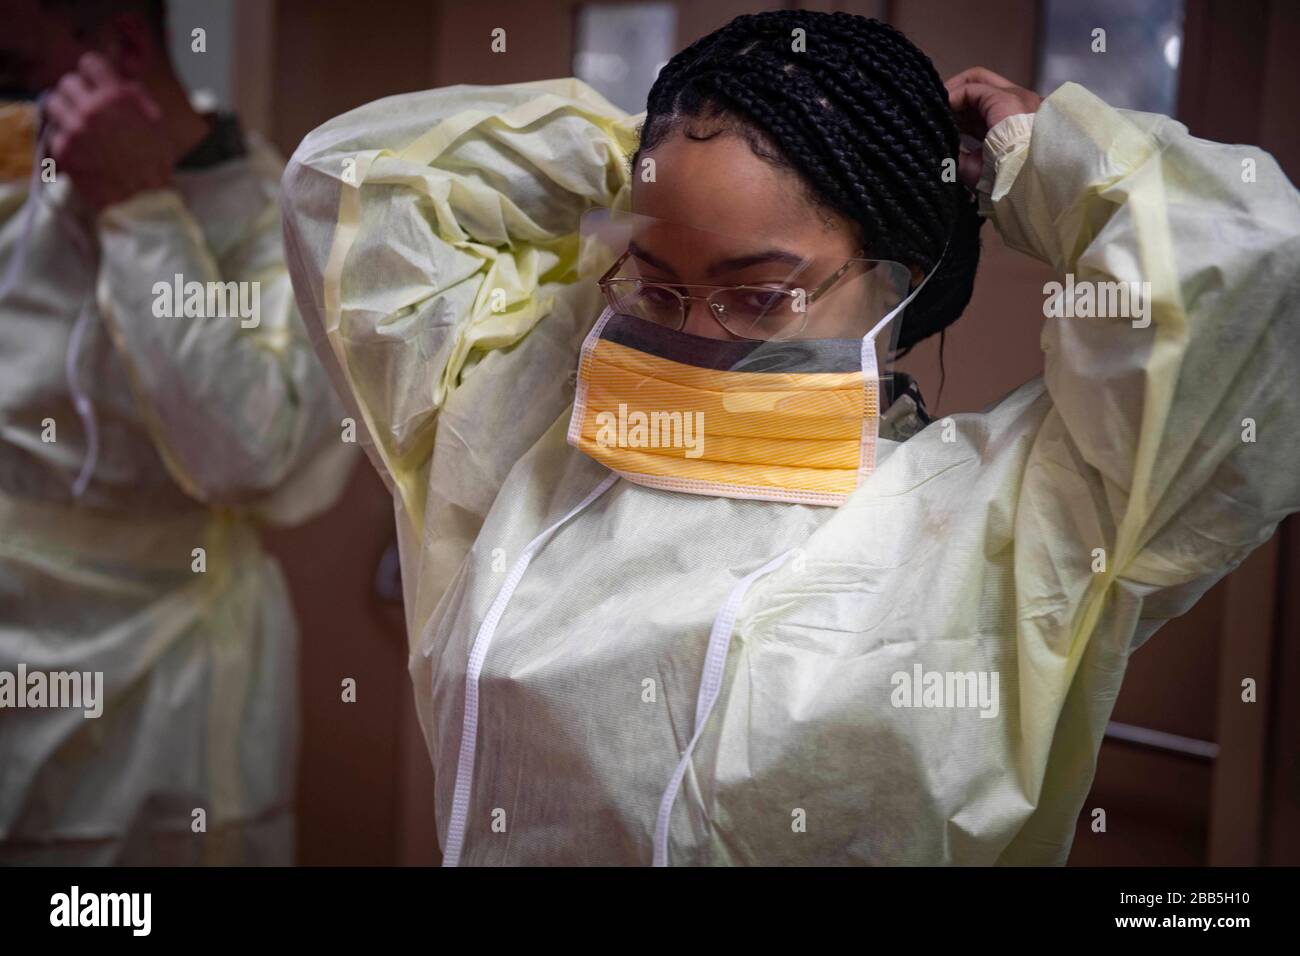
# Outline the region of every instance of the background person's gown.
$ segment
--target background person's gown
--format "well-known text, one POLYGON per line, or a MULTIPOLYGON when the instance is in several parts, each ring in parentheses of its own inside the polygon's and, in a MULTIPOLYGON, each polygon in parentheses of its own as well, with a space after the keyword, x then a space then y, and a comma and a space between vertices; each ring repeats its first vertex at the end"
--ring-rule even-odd
MULTIPOLYGON (((247 155, 176 174, 177 190, 145 193, 110 209, 97 223, 82 210, 65 177, 42 188, 17 284, 0 301, 0 670, 103 671, 104 715, 88 720, 80 710, 0 710, 0 863, 293 863, 297 732, 296 625, 281 569, 259 546, 254 520, 298 523, 334 502, 350 468, 349 447, 341 442, 340 413, 297 315, 284 263, 277 199, 281 162, 256 139, 247 155), (260 325, 242 330, 239 318, 158 317, 153 283, 187 281, 260 281, 260 325), (75 354, 75 373, 98 421, 99 450, 85 494, 74 502, 71 489, 88 455, 87 438, 64 369, 73 327, 88 296, 93 310, 75 354), (206 838, 191 833, 196 808, 206 811, 206 838), (205 548, 206 573, 192 571, 194 548, 205 548), (84 256, 70 230, 78 230, 98 262, 84 256), (56 442, 42 441, 47 418, 54 421, 56 442)), ((0 270, 19 254, 28 181, 0 183, 0 270)))

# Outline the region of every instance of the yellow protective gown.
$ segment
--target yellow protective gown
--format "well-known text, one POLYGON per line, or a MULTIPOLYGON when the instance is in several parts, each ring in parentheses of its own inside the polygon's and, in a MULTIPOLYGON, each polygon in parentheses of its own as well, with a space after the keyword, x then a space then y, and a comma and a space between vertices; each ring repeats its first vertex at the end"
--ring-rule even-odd
MULTIPOLYGON (((1274 161, 1258 149, 1199 141, 1171 119, 1113 109, 1074 83, 989 134, 987 202, 1006 242, 1081 280, 1149 281, 1152 320, 1050 317, 1042 327, 1046 373, 992 407, 881 445, 878 468, 839 509, 678 494, 620 481, 573 514, 610 473, 565 442, 579 342, 602 308, 593 282, 576 267, 573 237, 584 208, 625 203, 633 123, 577 80, 489 88, 458 87, 385 99, 331 120, 304 139, 284 176, 286 249, 302 311, 345 397, 368 428, 370 456, 395 493, 416 702, 435 772, 437 829, 444 851, 459 812, 458 863, 647 864, 656 859, 656 819, 679 762, 685 764, 667 818, 665 863, 1062 864, 1130 653, 1246 557, 1300 501, 1300 318, 1300 201, 1274 161), (999 676, 997 707, 900 706, 898 676, 931 673, 999 676), (730 595, 739 596, 716 701, 696 727, 706 647, 730 595), (494 635, 482 660, 470 665, 470 650, 485 631, 494 635), (491 290, 504 288, 511 308, 493 313, 491 290), (456 799, 468 763, 473 784, 456 799), (475 724, 464 726, 471 686, 475 724)), ((1030 301, 1024 320, 1043 323, 1042 302, 1030 301)))
POLYGON ((246 157, 176 175, 176 189, 142 194, 94 218, 81 206, 72 184, 62 176, 31 198, 25 178, 0 184, 0 270, 7 270, 26 242, 16 281, 0 304, 0 670, 103 672, 103 714, 95 719, 73 709, 0 709, 0 863, 292 863, 297 734, 296 626, 278 563, 261 551, 253 521, 299 522, 334 502, 356 457, 341 439, 341 414, 296 312, 283 256, 277 196, 282 163, 255 138, 246 157), (260 325, 242 329, 238 318, 157 317, 153 285, 179 274, 187 281, 260 281, 260 325), (88 398, 100 445, 82 495, 71 490, 91 450, 73 395, 88 398), (90 311, 78 344, 69 348, 76 321, 87 303, 90 311), (194 837, 195 809, 204 810, 207 837, 194 837), (205 571, 195 572, 197 548, 204 548, 205 571))

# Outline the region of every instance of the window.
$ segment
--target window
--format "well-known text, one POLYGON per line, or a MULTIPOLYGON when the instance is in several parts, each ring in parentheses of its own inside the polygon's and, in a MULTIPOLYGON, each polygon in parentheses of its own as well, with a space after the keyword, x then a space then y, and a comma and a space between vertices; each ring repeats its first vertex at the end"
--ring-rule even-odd
POLYGON ((1178 73, 1183 33, 1183 0, 1091 0, 1086 5, 1073 0, 1045 0, 1038 92, 1045 96, 1067 81, 1078 82, 1112 106, 1171 115, 1176 110, 1178 73))
POLYGON ((204 111, 220 109, 228 110, 233 108, 232 65, 230 53, 234 37, 235 0, 169 0, 167 7, 170 53, 183 84, 190 92, 191 101, 195 108, 204 111), (193 51, 194 39, 191 32, 198 27, 204 30, 204 53, 193 51))
POLYGON ((676 9, 673 3, 598 3, 585 5, 579 8, 574 68, 575 75, 589 84, 613 103, 627 112, 635 114, 644 110, 648 93, 660 69, 673 54, 676 38, 676 9))

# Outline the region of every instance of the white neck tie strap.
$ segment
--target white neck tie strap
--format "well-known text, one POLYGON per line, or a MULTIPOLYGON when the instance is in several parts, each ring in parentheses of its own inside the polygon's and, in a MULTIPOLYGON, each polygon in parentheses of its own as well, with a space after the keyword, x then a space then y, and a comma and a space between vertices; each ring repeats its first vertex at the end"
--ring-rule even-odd
MULTIPOLYGON (((466 675, 464 712, 451 814, 442 866, 453 867, 459 865, 464 843, 477 746, 479 680, 488 650, 507 605, 536 553, 545 545, 558 529, 586 509, 616 482, 619 476, 612 472, 573 509, 530 541, 509 572, 481 625, 470 652, 466 675)), ((720 693, 731 639, 740 604, 754 582, 783 565, 793 553, 793 549, 768 562, 735 584, 715 618, 710 634, 698 692, 693 735, 681 757, 661 799, 654 837, 653 865, 667 866, 669 822, 673 806, 696 744, 720 693)))
POLYGON ((490 607, 471 649, 466 675, 464 713, 453 800, 442 866, 458 866, 462 852, 473 777, 477 739, 479 679, 490 644, 510 599, 523 577, 533 557, 558 529, 588 507, 615 483, 619 476, 612 472, 576 506, 563 517, 532 539, 510 570, 502 587, 490 607))
POLYGON ((711 631, 698 694, 693 734, 661 799, 654 836, 653 865, 659 867, 668 865, 668 843, 671 812, 696 744, 720 692, 731 638, 740 604, 753 582, 779 568, 794 553, 791 549, 752 572, 734 586, 716 617, 711 631))

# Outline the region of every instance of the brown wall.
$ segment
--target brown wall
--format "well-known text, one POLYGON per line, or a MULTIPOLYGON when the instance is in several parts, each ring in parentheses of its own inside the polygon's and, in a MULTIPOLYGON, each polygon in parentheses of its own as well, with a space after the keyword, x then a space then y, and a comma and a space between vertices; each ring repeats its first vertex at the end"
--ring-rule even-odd
MULTIPOLYGON (((1300 633, 1300 537, 1293 518, 1277 539, 1135 654, 1114 719, 1222 745, 1218 761, 1192 759, 1110 741, 1103 746, 1096 782, 1084 812, 1101 805, 1109 815, 1108 834, 1097 836, 1081 825, 1072 863, 1300 862, 1300 648, 1278 635, 1300 633), (1234 694, 1242 670, 1261 678, 1261 704, 1250 710, 1234 694)), ((391 514, 381 485, 364 465, 340 508, 306 528, 275 538, 286 562, 302 620, 304 753, 300 773, 302 862, 423 862, 436 859, 427 761, 411 709, 399 613, 373 598, 372 573, 391 532, 391 514), (339 702, 339 680, 356 675, 361 696, 354 706, 339 702)), ((307 0, 246 0, 240 8, 250 51, 271 48, 272 57, 247 52, 238 93, 286 154, 315 124, 352 107, 390 93, 449 83, 501 83, 569 74, 575 3, 570 0, 368 0, 363 6, 307 0), (490 30, 507 28, 507 53, 488 53, 490 30)), ((1300 137, 1294 119, 1300 93, 1292 52, 1300 41, 1300 5, 1190 0, 1179 113, 1198 136, 1259 143, 1274 152, 1294 180, 1300 169, 1300 137)), ((945 337, 945 383, 940 401, 938 340, 921 345, 905 362, 939 413, 982 408, 1041 371, 1040 319, 1032 307, 1050 276, 1047 267, 1007 250, 990 224, 985 227, 982 267, 969 313, 945 337)), ((943 76, 980 63, 1024 85, 1034 85, 1040 6, 1035 0, 807 0, 805 7, 846 10, 889 18, 932 56, 943 76)), ((679 2, 681 45, 740 14, 786 3, 679 2)))
POLYGON ((274 6, 273 141, 288 156, 307 132, 335 116, 380 97, 431 87, 438 37, 444 35, 436 29, 438 3, 409 0, 274 0, 274 6))

